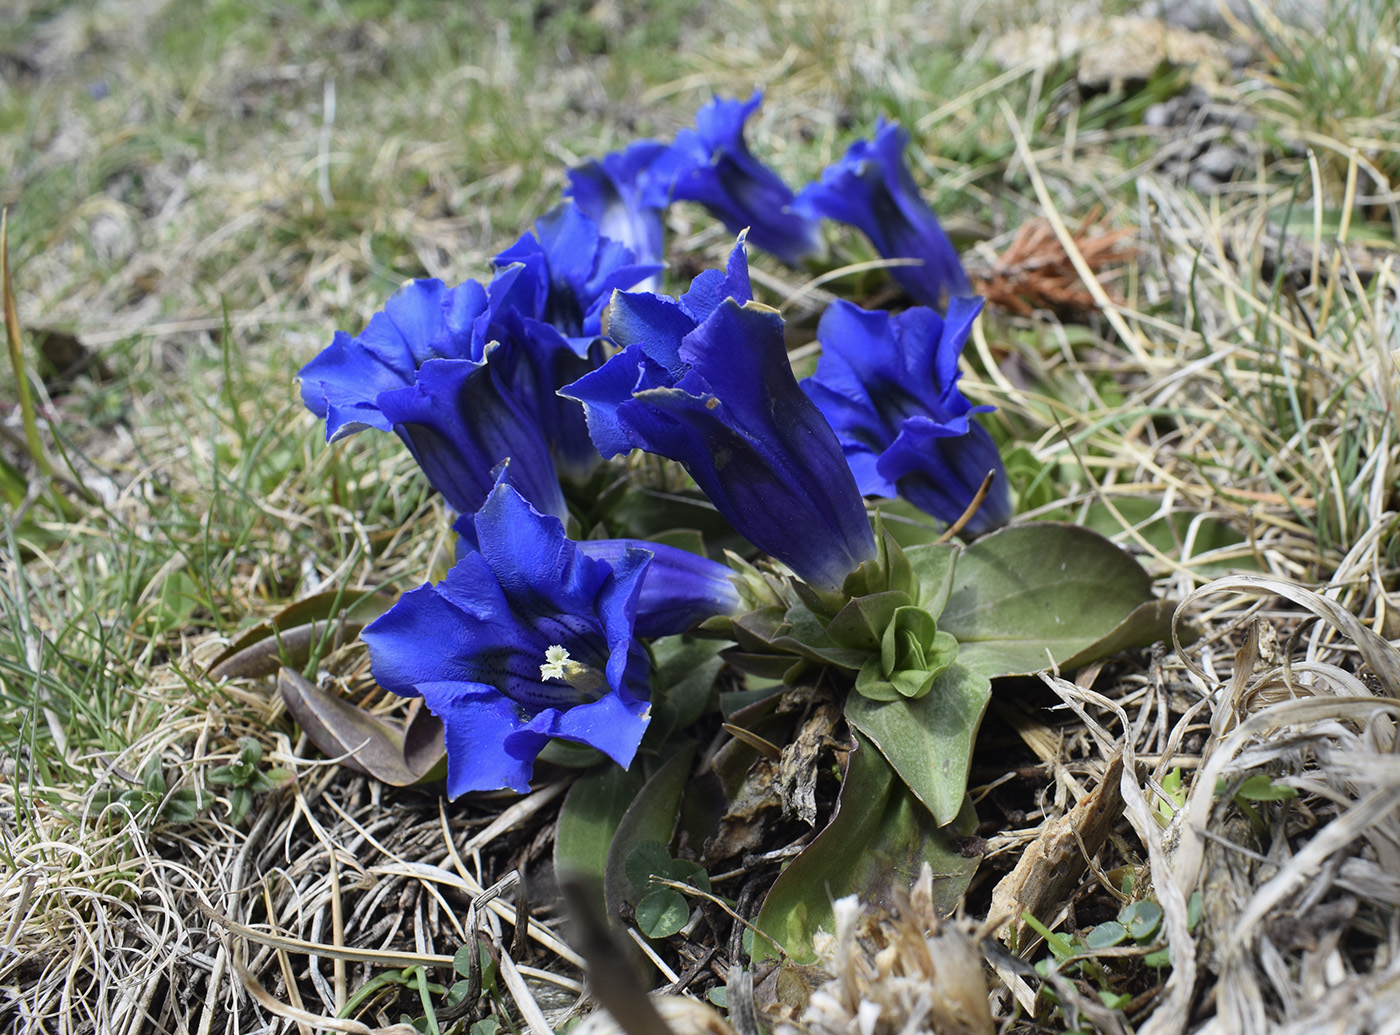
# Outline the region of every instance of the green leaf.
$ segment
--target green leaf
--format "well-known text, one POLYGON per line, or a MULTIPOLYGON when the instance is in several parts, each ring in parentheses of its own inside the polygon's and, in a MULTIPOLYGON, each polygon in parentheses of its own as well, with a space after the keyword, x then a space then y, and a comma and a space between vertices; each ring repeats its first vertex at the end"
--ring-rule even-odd
POLYGON ((209 771, 205 776, 208 783, 219 786, 232 785, 239 782, 239 773, 233 765, 223 765, 209 771))
POLYGON ((639 897, 627 875, 626 864, 634 848, 643 841, 652 840, 668 845, 676 824, 681 800, 691 775, 691 765, 696 749, 694 741, 685 744, 645 783, 622 816, 608 851, 604 876, 604 893, 608 915, 618 915, 624 902, 635 904, 639 897))
POLYGON ((331 757, 344 756, 343 764, 392 786, 407 786, 439 778, 445 773, 446 755, 442 723, 417 700, 403 727, 368 713, 333 692, 320 688, 292 668, 282 668, 278 674, 278 687, 290 713, 310 739, 324 753, 331 757))
POLYGON ((702 866, 694 861, 682 859, 674 859, 669 861, 665 875, 670 879, 678 882, 685 883, 701 891, 711 892, 711 885, 708 875, 702 866))
MULTIPOLYGON (((1066 934, 1052 931, 1027 911, 1022 913, 1022 921, 1045 940, 1056 960, 1062 962, 1078 954, 1078 947, 1075 940, 1066 934)), ((1047 961, 1042 961, 1036 965, 1043 975, 1047 971, 1041 967, 1044 963, 1047 969, 1052 965, 1047 961)))
POLYGON ((1104 1005, 1110 1009, 1117 1010, 1123 1010, 1132 1002, 1132 996, 1124 993, 1117 993, 1107 990, 1099 990, 1097 994, 1104 1005))
POLYGON ((217 656, 210 665, 208 672, 210 679, 263 677, 276 674, 283 664, 301 669, 317 649, 330 649, 354 639, 366 624, 385 612, 393 602, 393 597, 361 591, 338 590, 321 593, 294 603, 247 632, 217 656))
POLYGON ((1199 923, 1203 913, 1203 896, 1201 890, 1196 890, 1187 901, 1187 921, 1188 931, 1194 933, 1195 929, 1199 923))
POLYGON ((856 691, 875 700, 893 700, 890 690, 906 698, 918 698, 928 694, 937 678, 947 671, 957 657, 958 643, 951 635, 938 630, 934 616, 918 607, 909 606, 897 609, 883 632, 879 656, 868 659, 857 676, 856 691))
POLYGON ((911 605, 908 594, 897 592, 882 592, 853 599, 831 620, 825 631, 830 640, 840 647, 866 651, 878 651, 885 631, 900 610, 911 605))
POLYGON ((1146 899, 1126 906, 1118 914, 1118 919, 1133 940, 1141 943, 1153 937, 1160 926, 1163 915, 1162 908, 1156 903, 1146 899))
POLYGON ((667 846, 656 840, 645 840, 638 843, 633 849, 626 860, 625 869, 629 880, 639 894, 644 894, 651 888, 651 879, 654 875, 669 876, 669 866, 673 861, 667 846))
POLYGON ((888 701, 875 701, 861 694, 850 694, 844 711, 848 722, 873 742, 912 793, 927 807, 940 825, 952 822, 962 808, 974 739, 990 697, 990 679, 965 667, 959 660, 938 678, 927 695, 913 700, 901 697, 888 701))
POLYGON ((229 813, 226 821, 232 826, 237 827, 243 822, 251 808, 253 797, 250 791, 242 787, 234 787, 228 795, 229 805, 229 813))
POLYGON ((939 619, 939 627, 957 638, 960 645, 959 663, 990 678, 1042 671, 1054 663, 1069 669, 1131 646, 1146 646, 1169 635, 1172 604, 1154 599, 1150 575, 1130 556, 1099 534, 1076 526, 1046 523, 1010 526, 977 540, 959 555, 948 602, 939 619))
POLYGON ((767 937, 754 939, 754 958, 775 954, 766 939, 770 939, 799 962, 816 959, 811 940, 818 930, 834 931, 833 901, 858 892, 864 904, 892 909, 897 895, 906 894, 924 861, 930 862, 934 875, 934 900, 941 914, 950 914, 970 882, 980 860, 959 854, 954 843, 974 830, 977 821, 969 805, 954 824, 940 827, 926 809, 904 788, 882 755, 858 733, 855 748, 851 751, 834 818, 778 877, 760 910, 756 925, 767 937))
POLYGON ((652 698, 654 710, 652 724, 662 734, 689 727, 708 710, 715 695, 715 681, 725 661, 718 653, 725 645, 722 640, 680 636, 672 636, 653 641, 652 648, 655 664, 653 670, 653 684, 656 688, 652 698))
POLYGON ((192 788, 182 788, 173 792, 166 801, 161 812, 161 818, 173 824, 183 824, 192 822, 197 819, 200 811, 200 801, 198 791, 192 788))
POLYGON ((559 815, 554 850, 555 873, 580 876, 586 886, 601 889, 607 862, 609 848, 626 809, 645 782, 639 765, 625 770, 610 762, 580 776, 567 793, 559 815))
POLYGON ((1166 967, 1171 966, 1172 962, 1170 945, 1165 948, 1149 953, 1143 957, 1143 961, 1144 965, 1156 969, 1160 969, 1166 967))
POLYGON ((688 921, 690 912, 688 904, 683 895, 671 888, 659 887, 648 892, 637 902, 635 914, 639 929, 649 938, 656 939, 666 938, 679 932, 688 921))
MULTIPOLYGON (((1256 773, 1247 778, 1240 786, 1233 796, 1238 800, 1268 802, 1291 800, 1298 797, 1298 791, 1293 787, 1273 781, 1266 773, 1256 773)), ((1223 779, 1217 782, 1216 794, 1222 794, 1228 789, 1228 785, 1223 779)))
POLYGON ((1128 937, 1128 932, 1122 924, 1116 921, 1107 921, 1097 926, 1088 932, 1085 938, 1085 946, 1092 951, 1111 947, 1120 944, 1128 937))
POLYGON ((929 544, 909 549, 906 553, 918 583, 918 605, 937 619, 946 607, 952 588, 956 562, 961 547, 951 544, 929 544))

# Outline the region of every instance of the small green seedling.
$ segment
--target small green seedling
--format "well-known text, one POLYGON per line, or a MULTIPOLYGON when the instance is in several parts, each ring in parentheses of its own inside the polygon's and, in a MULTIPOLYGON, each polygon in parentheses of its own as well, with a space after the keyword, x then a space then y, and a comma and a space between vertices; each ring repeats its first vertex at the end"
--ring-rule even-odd
POLYGON ((234 826, 240 825, 250 810, 254 794, 265 793, 286 781, 292 775, 288 769, 274 768, 264 771, 259 768, 264 750, 260 742, 250 736, 239 739, 239 754, 233 763, 215 768, 206 775, 211 785, 228 787, 229 813, 228 822, 234 826))
MULTIPOLYGON (((1101 1002, 1110 1009, 1123 1010, 1132 1002, 1133 996, 1114 987, 1121 982, 1122 974, 1116 974, 1096 957, 1104 951, 1130 942, 1142 949, 1151 949, 1141 957, 1143 965, 1158 970, 1171 966, 1170 947, 1159 945, 1164 915, 1161 906, 1149 899, 1126 904, 1114 920, 1100 924, 1077 936, 1051 931, 1028 913, 1023 914, 1024 923, 1044 938, 1052 957, 1037 961, 1036 970, 1045 977, 1053 970, 1076 976, 1091 983, 1101 1002)), ((1188 929, 1194 930, 1200 920, 1202 909, 1201 893, 1197 891, 1189 899, 1187 911, 1188 929)), ((1059 1006, 1058 998, 1047 984, 1040 992, 1051 1002, 1059 1006)))
POLYGON ((114 804, 122 805, 136 819, 155 817, 173 824, 193 823, 203 806, 198 789, 190 787, 169 791, 160 760, 157 756, 151 758, 145 767, 136 786, 126 790, 108 789, 98 792, 93 799, 93 808, 99 810, 114 804))

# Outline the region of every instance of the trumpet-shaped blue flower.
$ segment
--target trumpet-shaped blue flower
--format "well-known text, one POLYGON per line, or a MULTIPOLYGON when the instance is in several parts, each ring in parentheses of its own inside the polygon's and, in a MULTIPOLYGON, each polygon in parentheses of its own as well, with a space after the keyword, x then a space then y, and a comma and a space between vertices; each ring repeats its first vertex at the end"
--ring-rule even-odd
POLYGON ((841 160, 825 169, 819 182, 811 183, 799 193, 793 208, 804 214, 824 216, 856 227, 868 237, 881 256, 890 259, 918 259, 920 264, 895 266, 889 272, 916 302, 942 309, 950 297, 967 296, 973 292, 955 249, 929 206, 924 202, 903 159, 908 135, 897 124, 880 121, 873 139, 854 142, 841 160))
MULTIPOLYGON (((658 203, 649 188, 656 160, 668 151, 668 145, 653 140, 640 140, 620 151, 612 152, 599 159, 592 159, 567 172, 570 184, 567 193, 584 213, 594 221, 603 237, 619 242, 629 249, 638 263, 660 263, 663 259, 663 221, 664 203, 658 203)), ((660 288, 660 276, 651 276, 640 286, 644 291, 660 288)))
POLYGON ((989 470, 997 473, 989 494, 964 531, 977 536, 1008 522, 1012 508, 1002 461, 989 433, 970 417, 993 407, 973 407, 958 389, 958 358, 983 302, 978 298, 951 299, 946 319, 931 309, 918 306, 893 316, 883 311, 867 311, 841 299, 825 311, 817 331, 823 350, 815 375, 801 384, 836 431, 861 491, 869 496, 901 496, 940 520, 951 524, 966 510, 989 470))
POLYGON ((488 339, 501 297, 519 275, 519 266, 500 275, 493 284, 496 301, 474 280, 449 290, 438 280, 416 280, 395 294, 357 337, 338 331, 329 347, 299 371, 302 396, 307 407, 326 420, 328 442, 367 428, 395 431, 410 449, 434 487, 455 510, 470 511, 480 506, 493 483, 492 468, 506 458, 514 458, 516 483, 542 511, 562 515, 566 511, 549 448, 536 413, 514 394, 508 379, 501 377, 510 355, 488 339))
POLYGON ((755 92, 748 101, 716 97, 697 112, 696 129, 679 131, 671 148, 654 164, 651 203, 662 205, 674 200, 699 201, 734 234, 748 228, 750 240, 793 267, 823 250, 819 221, 791 209, 795 196, 778 175, 751 154, 744 139, 744 122, 762 102, 762 92, 755 92))
POLYGON ((534 234, 528 233, 493 259, 500 272, 491 287, 493 310, 488 334, 507 346, 495 362, 512 395, 536 414, 543 435, 561 468, 582 476, 599 458, 588 439, 580 406, 556 395, 556 390, 602 363, 601 314, 614 290, 627 290, 652 277, 661 266, 636 262, 630 248, 601 234, 598 224, 573 203, 565 203, 536 221, 534 234))
POLYGON ((680 461, 719 511, 744 537, 790 566, 799 576, 823 588, 838 588, 848 574, 875 553, 874 540, 858 490, 831 427, 798 387, 786 355, 782 319, 776 311, 752 301, 742 237, 730 257, 727 271, 703 272, 679 301, 644 293, 614 295, 609 332, 624 349, 599 369, 561 391, 584 404, 590 434, 603 456, 614 456, 636 447, 680 461))
POLYGON ((395 294, 357 337, 338 331, 331 345, 300 371, 303 398, 309 408, 326 419, 328 441, 369 427, 395 431, 405 442, 434 486, 454 509, 469 513, 481 505, 494 481, 492 469, 503 460, 514 459, 514 484, 542 511, 561 516, 566 512, 556 470, 585 471, 599 459, 588 438, 581 408, 555 391, 602 363, 601 312, 614 289, 630 287, 654 273, 657 266, 637 264, 624 246, 601 237, 594 222, 572 204, 560 206, 537 222, 534 234, 527 234, 495 259, 499 270, 487 288, 472 280, 450 289, 437 280, 417 280, 395 294))
POLYGON ((369 647, 373 675, 382 686, 401 695, 421 696, 445 726, 449 795, 501 788, 527 791, 534 760, 549 739, 559 737, 597 748, 624 767, 630 765, 650 719, 648 655, 634 634, 639 600, 652 553, 627 547, 612 561, 589 557, 565 536, 561 522, 536 511, 508 484, 494 488, 472 524, 478 549, 463 554, 442 582, 410 591, 361 634, 369 647))

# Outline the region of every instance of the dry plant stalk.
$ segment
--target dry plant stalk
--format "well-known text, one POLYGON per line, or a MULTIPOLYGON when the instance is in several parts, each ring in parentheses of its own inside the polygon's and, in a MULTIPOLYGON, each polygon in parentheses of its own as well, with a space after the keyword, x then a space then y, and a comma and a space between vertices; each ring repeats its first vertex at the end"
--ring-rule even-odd
POLYGON ((869 1035, 990 1035, 995 1029, 989 1006, 987 984, 977 943, 956 921, 940 919, 932 901, 932 871, 926 861, 908 899, 883 918, 864 913, 856 895, 834 903, 836 934, 815 945, 825 970, 833 976, 814 991, 799 1022, 775 1024, 775 1035, 846 1035, 856 1031, 869 1035))
MULTIPOLYGON (((1018 315, 1031 316, 1035 310, 1049 310, 1066 315, 1092 312, 1098 308, 1092 294, 1084 284, 1048 221, 1039 217, 1022 225, 1009 245, 983 274, 975 276, 978 291, 992 303, 1018 315)), ((1101 283, 1110 284, 1122 272, 1112 267, 1127 260, 1132 249, 1124 244, 1135 235, 1137 229, 1130 227, 1090 234, 1103 216, 1102 208, 1094 208, 1073 236, 1074 243, 1101 283)))

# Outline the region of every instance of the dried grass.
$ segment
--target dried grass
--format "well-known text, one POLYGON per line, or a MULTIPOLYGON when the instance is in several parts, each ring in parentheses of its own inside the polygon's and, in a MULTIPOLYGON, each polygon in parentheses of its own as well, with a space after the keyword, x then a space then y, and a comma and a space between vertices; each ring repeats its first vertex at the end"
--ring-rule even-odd
MULTIPOLYGON (((1030 965, 1045 949, 983 940, 993 1021, 1016 1031, 1079 1022, 1142 1032, 1391 1031, 1400 1012, 1400 775, 1394 767, 1397 611, 1400 295, 1393 247, 1328 226, 1280 230, 1292 168, 1305 173, 1301 199, 1379 188, 1386 148, 1346 150, 1385 120, 1341 126, 1318 162, 1295 158, 1206 198, 1153 171, 1178 142, 1124 157, 1114 131, 1048 134, 1030 67, 938 97, 922 83, 921 56, 961 32, 970 65, 1010 14, 994 5, 944 18, 930 7, 724 4, 667 81, 614 89, 590 60, 555 78, 518 67, 504 46, 429 97, 394 90, 361 112, 353 90, 393 53, 433 45, 429 26, 398 45, 374 31, 343 42, 349 64, 336 71, 311 49, 270 64, 235 46, 217 56, 171 118, 142 121, 140 108, 180 79, 153 66, 129 113, 146 137, 49 85, 50 118, 29 148, 0 137, 0 160, 26 185, 69 180, 75 199, 51 227, 28 229, 16 263, 26 325, 68 325, 119 369, 119 382, 44 403, 65 429, 119 404, 124 418, 71 433, 75 468, 105 505, 61 529, 66 544, 4 569, 4 612, 23 664, 5 661, 6 741, 0 815, 0 1020, 21 1031, 222 1032, 321 1028, 370 977, 423 962, 444 978, 453 952, 477 930, 508 965, 505 999, 527 1027, 553 1027, 580 1009, 578 965, 543 887, 531 891, 530 941, 515 939, 514 873, 537 878, 558 800, 553 785, 526 799, 443 804, 432 790, 393 792, 308 755, 266 682, 211 684, 199 674, 241 624, 322 587, 402 585, 421 577, 446 533, 398 454, 363 443, 349 460, 314 443, 315 428, 280 386, 332 327, 364 318, 405 271, 472 276, 559 184, 525 168, 521 155, 606 149, 644 125, 667 134, 711 88, 770 87, 755 143, 795 183, 841 151, 843 114, 887 111, 930 136, 1015 144, 996 164, 956 168, 931 145, 917 172, 944 197, 971 197, 1006 241, 1041 217, 1054 237, 1023 238, 1002 273, 1049 259, 1055 275, 1027 315, 1016 308, 980 323, 966 381, 1082 513, 1100 504, 1201 634, 1195 643, 1045 684, 1057 711, 1006 702, 975 767, 990 872, 1009 871, 1028 845, 1095 792, 1119 755, 1124 817, 1041 921, 1085 928, 1122 903, 1121 873, 1161 904, 1175 966, 1161 977, 1122 962, 1134 1004, 1121 1017, 1069 976, 1051 979, 1064 1013, 1050 1018, 1030 965), (192 824, 162 822, 160 801, 107 802, 157 759, 172 795, 227 758, 238 736, 255 736, 296 779, 234 830, 215 802, 192 824), (533 99, 512 150, 472 152, 485 133, 455 132, 454 92, 478 81, 533 99), (234 162, 202 164, 199 126, 271 99, 301 120, 281 137, 252 117, 234 162), (1215 789, 1261 771, 1299 797, 1246 810, 1215 789), (184 622, 162 623, 162 584, 183 570, 209 592, 184 622), (560 141, 548 129, 572 95, 589 115, 588 133, 560 141), (1207 543, 1207 518, 1240 533, 1232 545, 1207 543), (1164 544, 1152 522, 1176 515, 1185 532, 1164 544), (1070 327, 1041 307, 1067 304, 1087 321, 1070 327), (1024 106, 997 108, 991 96, 1025 87, 1024 106), (1176 767, 1186 773, 1184 802, 1162 789, 1176 767), (1072 233, 1099 206, 1104 236, 1072 233), (230 371, 229 405, 203 391, 230 371), (1199 888, 1205 905, 1193 930, 1187 904, 1199 888), (1122 258, 1110 281, 1098 250, 1122 258)), ((795 1032, 844 1026, 875 1001, 880 1031, 920 1030, 929 1004, 885 979, 938 977, 880 950, 930 943, 918 895, 903 914, 849 921, 835 936, 835 1015, 792 1020, 795 1032)), ((357 1023, 386 1030, 399 1020, 398 985, 362 1005, 357 1023)), ((677 213, 679 246, 718 253, 724 240, 677 213)), ((353 648, 326 663, 353 685, 363 664, 353 648)), ((820 294, 770 271, 778 291, 820 294)), ((990 902, 990 878, 972 889, 969 904, 990 902)))

